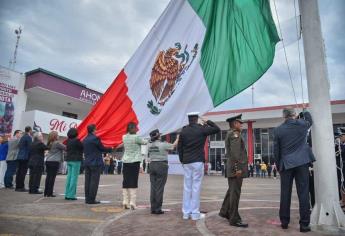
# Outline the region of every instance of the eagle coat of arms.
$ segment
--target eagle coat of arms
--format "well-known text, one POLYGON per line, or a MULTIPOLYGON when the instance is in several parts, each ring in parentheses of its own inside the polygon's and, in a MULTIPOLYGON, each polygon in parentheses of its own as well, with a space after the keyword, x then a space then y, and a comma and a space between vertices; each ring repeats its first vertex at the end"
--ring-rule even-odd
POLYGON ((170 48, 165 51, 163 50, 159 52, 156 58, 152 69, 150 81, 149 81, 151 90, 154 97, 155 101, 152 100, 148 101, 147 106, 150 110, 153 115, 159 115, 162 110, 158 107, 163 107, 169 99, 173 94, 175 90, 182 78, 184 73, 187 71, 197 55, 198 51, 198 44, 196 43, 193 48, 189 53, 187 49, 189 44, 186 44, 183 50, 181 45, 178 41, 174 47, 170 48))

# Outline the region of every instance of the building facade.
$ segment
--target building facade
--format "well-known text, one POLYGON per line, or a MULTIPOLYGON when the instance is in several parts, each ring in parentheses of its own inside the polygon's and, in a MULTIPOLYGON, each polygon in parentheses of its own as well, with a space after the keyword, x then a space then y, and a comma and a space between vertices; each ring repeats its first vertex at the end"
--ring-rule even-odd
MULTIPOLYGON (((69 128, 78 126, 82 119, 84 119, 92 107, 101 97, 102 93, 89 88, 85 85, 40 68, 22 74, 0 66, 0 80, 3 85, 5 80, 14 81, 18 85, 12 90, 16 93, 12 95, 13 99, 12 103, 15 108, 13 126, 10 134, 16 129, 23 129, 27 126, 31 126, 36 131, 42 132, 45 136, 52 131, 57 131, 62 138, 66 137, 69 128)), ((8 132, 3 132, 3 134, 8 132)))
MULTIPOLYGON (((205 151, 212 166, 212 170, 217 171, 221 169, 222 158, 224 158, 225 150, 225 146, 224 142, 227 130, 229 129, 229 125, 225 120, 230 117, 234 116, 238 114, 243 114, 242 119, 247 122, 243 125, 243 129, 242 136, 245 140, 248 153, 248 158, 250 163, 258 161, 263 161, 267 163, 274 163, 273 150, 274 128, 280 125, 284 120, 282 117, 282 110, 287 107, 296 107, 296 105, 285 105, 283 106, 276 106, 234 110, 214 112, 210 112, 206 114, 207 118, 214 121, 220 126, 222 131, 219 133, 210 137, 207 144, 205 151)), ((345 100, 338 100, 336 101, 331 101, 331 105, 333 124, 334 131, 339 127, 345 127, 345 100)), ((301 110, 302 105, 298 104, 296 109, 299 113, 301 110)))

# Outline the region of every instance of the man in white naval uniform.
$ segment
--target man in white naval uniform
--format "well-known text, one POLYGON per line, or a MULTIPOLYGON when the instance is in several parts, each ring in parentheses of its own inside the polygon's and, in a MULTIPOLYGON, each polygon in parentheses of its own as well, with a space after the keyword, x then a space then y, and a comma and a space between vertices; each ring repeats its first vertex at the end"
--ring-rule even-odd
POLYGON ((189 124, 182 129, 178 144, 178 149, 180 162, 183 164, 184 172, 184 180, 183 203, 182 209, 183 215, 183 219, 187 219, 198 220, 204 217, 204 215, 200 213, 199 206, 200 208, 200 192, 204 170, 205 155, 204 150, 205 143, 207 136, 218 133, 220 129, 216 124, 211 121, 206 121, 202 120, 202 124, 198 123, 199 116, 197 112, 187 113, 188 116, 189 124))

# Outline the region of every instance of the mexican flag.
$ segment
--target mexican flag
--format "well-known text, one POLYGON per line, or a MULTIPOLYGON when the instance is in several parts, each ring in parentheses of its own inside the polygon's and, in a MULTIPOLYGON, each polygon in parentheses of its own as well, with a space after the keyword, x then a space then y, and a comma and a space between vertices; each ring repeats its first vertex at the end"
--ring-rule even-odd
POLYGON ((268 69, 272 64, 275 52, 275 46, 279 39, 271 13, 269 0, 171 0, 167 7, 134 54, 89 114, 79 126, 80 138, 85 137, 87 124, 95 123, 97 127, 97 133, 105 145, 112 146, 122 143, 122 137, 129 122, 137 122, 140 135, 147 136, 149 132, 157 128, 164 134, 172 132, 187 124, 187 113, 197 111, 203 114, 239 93, 257 81, 268 69))

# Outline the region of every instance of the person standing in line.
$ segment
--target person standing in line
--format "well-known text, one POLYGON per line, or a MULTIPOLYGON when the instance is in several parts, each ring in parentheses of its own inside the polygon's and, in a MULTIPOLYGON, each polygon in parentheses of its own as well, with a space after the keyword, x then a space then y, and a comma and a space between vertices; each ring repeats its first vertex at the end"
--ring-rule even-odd
POLYGON ((229 123, 230 129, 227 134, 225 139, 225 143, 227 160, 227 167, 228 189, 218 216, 228 219, 230 226, 247 228, 249 224, 243 223, 238 211, 239 204, 243 179, 248 177, 248 159, 247 152, 245 147, 245 143, 241 135, 242 126, 243 122, 241 118, 242 114, 229 118, 226 121, 229 123))
POLYGON ((190 218, 193 220, 198 220, 205 217, 205 215, 200 213, 200 193, 202 181, 204 174, 204 169, 205 157, 204 148, 207 136, 220 132, 220 128, 213 122, 209 120, 206 121, 201 119, 202 124, 198 124, 199 116, 198 112, 187 113, 189 124, 182 129, 179 139, 178 146, 178 150, 180 162, 183 164, 184 172, 184 180, 183 203, 182 207, 183 219, 187 220, 190 218))
MULTIPOLYGON (((345 209, 345 195, 343 187, 342 178, 342 174, 345 175, 345 128, 339 128, 339 132, 337 134, 336 142, 335 147, 336 159, 338 183, 339 198, 341 201, 341 207, 345 209)), ((315 172, 311 171, 312 175, 315 172)))
POLYGON ((85 158, 84 164, 85 166, 85 204, 99 204, 101 201, 96 201, 96 197, 98 189, 100 177, 104 167, 103 158, 103 153, 108 153, 113 151, 113 148, 108 148, 104 147, 99 137, 95 136, 96 130, 96 124, 91 124, 87 126, 88 133, 87 137, 83 141, 83 147, 85 158))
POLYGON ((277 177, 277 167, 275 161, 272 166, 273 176, 275 180, 277 177))
POLYGON ((267 167, 268 178, 271 178, 272 168, 271 164, 269 163, 268 162, 267 167))
POLYGON ((83 145, 79 139, 78 138, 78 132, 76 128, 72 128, 68 131, 67 136, 68 138, 66 144, 66 157, 65 159, 67 163, 67 174, 65 190, 65 200, 77 200, 76 195, 78 179, 78 175, 79 177, 81 163, 83 159, 83 145))
POLYGON ((297 119, 297 118, 294 108, 285 108, 283 111, 284 123, 282 124, 274 130, 274 154, 277 166, 280 173, 281 185, 281 194, 279 214, 282 228, 287 229, 290 222, 290 214, 291 196, 293 181, 295 178, 295 182, 299 200, 300 216, 300 232, 307 232, 311 230, 310 225, 310 214, 309 191, 309 165, 316 160, 307 142, 306 143, 308 132, 312 124, 312 118, 309 112, 303 112, 304 119, 297 119))
POLYGON ((106 154, 104 158, 104 174, 107 175, 109 174, 110 164, 110 159, 109 154, 106 154))
POLYGON ((266 166, 265 162, 263 162, 260 164, 261 172, 261 177, 264 178, 266 177, 267 168, 267 164, 266 166))
POLYGON ((136 124, 131 122, 127 127, 127 133, 123 137, 123 144, 117 148, 124 147, 124 154, 122 159, 123 161, 123 170, 122 168, 123 176, 123 185, 122 183, 123 191, 123 208, 127 209, 131 208, 132 210, 136 209, 136 192, 138 187, 138 183, 139 171, 143 172, 142 171, 142 162, 141 145, 147 144, 147 142, 136 134, 137 130, 136 124))
POLYGON ((25 133, 21 138, 19 142, 19 149, 17 157, 17 163, 16 182, 16 186, 15 191, 22 192, 26 192, 29 190, 25 189, 25 185, 24 183, 28 168, 29 148, 32 142, 32 130, 30 126, 26 126, 25 129, 25 133))
POLYGON ((260 171, 261 167, 260 163, 261 162, 257 161, 255 166, 256 176, 256 177, 260 177, 261 175, 260 171))
POLYGON ((0 188, 5 188, 5 182, 4 184, 5 174, 7 169, 6 156, 7 158, 8 148, 8 138, 5 134, 4 136, 0 137, 0 188))
POLYGON ((41 194, 43 193, 39 190, 41 179, 42 174, 44 169, 44 165, 45 151, 49 149, 48 148, 43 142, 43 136, 41 132, 38 132, 34 133, 34 140, 31 145, 30 143, 29 152, 29 158, 28 165, 30 170, 29 187, 29 194, 41 194))
POLYGON ((58 141, 59 138, 58 133, 59 132, 53 131, 48 135, 48 140, 47 145, 49 149, 49 151, 46 157, 46 171, 47 175, 46 176, 45 185, 44 196, 47 197, 56 197, 53 193, 56 176, 58 172, 60 165, 63 161, 63 153, 66 149, 66 146, 58 141))
POLYGON ((117 174, 120 175, 122 174, 123 164, 122 157, 118 157, 116 161, 116 166, 117 174))
POLYGON ((114 173, 115 166, 114 157, 112 156, 110 156, 110 163, 109 170, 109 174, 113 175, 114 173))
POLYGON ((148 145, 148 155, 150 159, 150 164, 149 169, 151 188, 150 198, 151 208, 151 214, 164 214, 164 211, 162 211, 162 208, 164 189, 167 179, 168 173, 168 151, 174 150, 177 145, 178 141, 178 136, 173 144, 166 142, 161 142, 161 135, 157 129, 150 132, 150 142, 148 145))
POLYGON ((18 154, 19 148, 19 142, 22 135, 22 133, 19 129, 14 132, 13 138, 9 140, 8 145, 8 153, 6 158, 7 168, 4 179, 5 187, 8 188, 12 189, 13 187, 13 177, 15 173, 17 168, 17 164, 16 159, 18 154))
POLYGON ((252 177, 254 176, 254 166, 252 162, 249 166, 249 172, 250 172, 249 176, 252 177))

